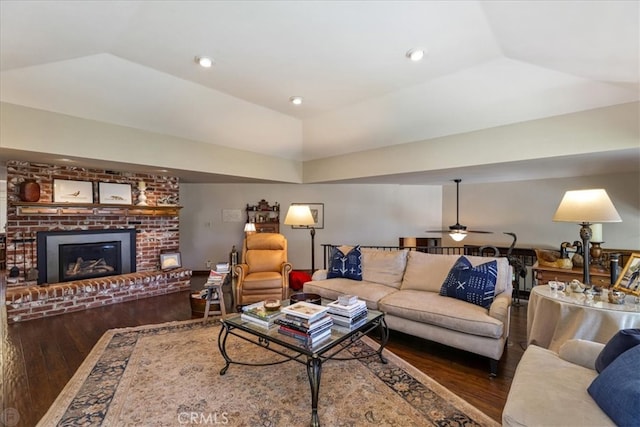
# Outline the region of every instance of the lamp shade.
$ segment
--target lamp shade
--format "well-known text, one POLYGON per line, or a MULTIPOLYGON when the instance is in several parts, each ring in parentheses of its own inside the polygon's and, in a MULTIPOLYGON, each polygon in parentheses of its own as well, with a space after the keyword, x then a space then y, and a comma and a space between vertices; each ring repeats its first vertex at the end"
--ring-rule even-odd
POLYGON ((567 191, 561 201, 553 218, 553 221, 581 223, 591 223, 618 222, 622 221, 611 200, 604 189, 590 189, 586 190, 577 190, 567 191))
POLYGON ((244 227, 244 232, 255 232, 256 230, 256 228, 255 223, 249 222, 250 223, 246 223, 244 227))
POLYGON ((307 205, 291 205, 288 210, 284 223, 285 225, 306 226, 313 226, 315 222, 309 206, 307 205))

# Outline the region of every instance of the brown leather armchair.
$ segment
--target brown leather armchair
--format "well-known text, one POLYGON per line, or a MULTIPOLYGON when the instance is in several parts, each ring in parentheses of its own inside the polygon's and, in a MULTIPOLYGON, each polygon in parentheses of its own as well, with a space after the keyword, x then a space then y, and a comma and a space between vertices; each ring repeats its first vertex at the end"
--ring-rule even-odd
POLYGON ((244 241, 242 252, 242 263, 235 266, 235 272, 237 276, 236 293, 236 305, 240 306, 257 302, 270 298, 282 300, 288 298, 289 277, 292 267, 287 261, 287 240, 283 235, 276 233, 255 233, 247 236, 244 241))

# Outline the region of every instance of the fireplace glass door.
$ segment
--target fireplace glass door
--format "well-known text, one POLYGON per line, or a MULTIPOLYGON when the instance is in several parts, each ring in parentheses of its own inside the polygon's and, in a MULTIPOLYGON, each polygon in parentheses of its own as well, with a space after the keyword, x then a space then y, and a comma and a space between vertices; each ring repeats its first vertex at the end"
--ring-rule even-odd
POLYGON ((85 243, 81 244, 63 244, 59 245, 59 277, 61 282, 106 276, 121 274, 122 270, 121 263, 121 242, 117 241, 110 242, 85 243))

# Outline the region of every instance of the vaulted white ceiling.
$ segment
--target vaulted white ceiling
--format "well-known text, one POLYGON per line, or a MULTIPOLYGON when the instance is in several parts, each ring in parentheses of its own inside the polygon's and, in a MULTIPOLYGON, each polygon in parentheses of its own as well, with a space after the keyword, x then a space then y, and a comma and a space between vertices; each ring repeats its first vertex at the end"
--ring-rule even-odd
POLYGON ((116 1, 5 1, 0 1, 0 101, 283 158, 304 161, 435 138, 640 100, 639 2, 635 1, 116 1), (410 62, 404 54, 415 46, 428 52, 422 62, 410 62), (197 67, 195 55, 210 55, 216 63, 210 70, 197 67), (296 108, 287 101, 291 95, 304 96, 304 103, 296 108))

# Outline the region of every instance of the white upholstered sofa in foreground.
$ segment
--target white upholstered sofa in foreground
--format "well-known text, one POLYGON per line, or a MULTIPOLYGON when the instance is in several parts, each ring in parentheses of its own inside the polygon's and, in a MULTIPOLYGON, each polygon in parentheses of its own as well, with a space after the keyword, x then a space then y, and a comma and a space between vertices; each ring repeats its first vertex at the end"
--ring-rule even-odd
POLYGON ((503 426, 521 427, 526 426, 596 426, 600 427, 616 425, 600 408, 587 391, 588 387, 598 375, 594 367, 596 359, 604 347, 604 344, 581 340, 569 340, 563 344, 558 353, 533 345, 529 345, 518 365, 503 412, 502 419, 503 426))
POLYGON ((362 270, 362 281, 345 278, 327 278, 327 269, 314 272, 312 281, 304 283, 304 292, 318 294, 325 298, 335 299, 344 294, 356 295, 367 303, 368 308, 383 311, 389 328, 463 350, 475 353, 489 358, 491 375, 496 375, 498 363, 503 353, 509 333, 510 310, 512 299, 512 270, 506 258, 467 256, 473 267, 496 259, 497 265, 497 277, 493 301, 488 308, 450 297, 439 295, 440 290, 450 270, 461 255, 430 254, 416 251, 371 249, 362 248, 361 266, 362 270))

